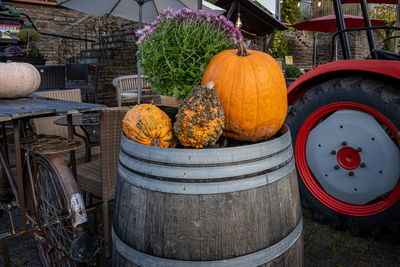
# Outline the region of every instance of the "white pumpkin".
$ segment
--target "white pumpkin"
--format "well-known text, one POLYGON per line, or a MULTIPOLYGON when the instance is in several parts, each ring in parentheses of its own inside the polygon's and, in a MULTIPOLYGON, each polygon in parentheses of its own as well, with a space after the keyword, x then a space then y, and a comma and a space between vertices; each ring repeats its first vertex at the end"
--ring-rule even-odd
POLYGON ((15 62, 9 63, 0 63, 0 98, 16 98, 25 97, 33 93, 39 88, 41 80, 39 71, 31 64, 27 63, 15 62))

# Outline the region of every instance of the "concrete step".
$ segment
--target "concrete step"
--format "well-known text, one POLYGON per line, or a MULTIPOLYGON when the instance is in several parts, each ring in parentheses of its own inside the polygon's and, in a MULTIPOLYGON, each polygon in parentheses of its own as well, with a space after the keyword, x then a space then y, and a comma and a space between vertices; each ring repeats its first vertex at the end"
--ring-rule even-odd
POLYGON ((108 50, 109 49, 105 50, 82 50, 81 53, 81 58, 89 59, 90 58, 96 58, 107 57, 111 57, 112 53, 112 50, 108 50))
POLYGON ((135 34, 132 30, 131 34, 128 33, 128 31, 122 31, 122 32, 114 34, 110 36, 104 37, 102 38, 102 42, 109 43, 122 41, 127 40, 132 40, 135 38, 135 34))
POLYGON ((105 43, 96 43, 92 44, 92 50, 109 49, 113 49, 120 48, 123 44, 123 42, 119 40, 120 41, 116 41, 105 43))

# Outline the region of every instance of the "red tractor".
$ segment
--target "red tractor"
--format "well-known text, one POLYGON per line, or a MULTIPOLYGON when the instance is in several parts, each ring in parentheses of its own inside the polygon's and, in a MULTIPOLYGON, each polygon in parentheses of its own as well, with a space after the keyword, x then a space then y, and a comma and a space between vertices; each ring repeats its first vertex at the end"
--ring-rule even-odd
MULTIPOLYGON (((394 231, 398 230, 400 223, 400 155, 398 129, 400 129, 400 58, 398 54, 377 49, 372 30, 386 28, 390 26, 371 27, 367 3, 375 3, 398 4, 397 0, 333 0, 336 16, 337 26, 344 59, 319 66, 309 71, 294 82, 288 89, 289 110, 286 122, 290 125, 295 150, 296 164, 299 177, 299 185, 303 206, 311 208, 316 219, 329 221, 332 227, 337 228, 344 227, 349 229, 355 234, 376 233, 381 229, 387 227, 394 231), (347 32, 355 30, 366 30, 372 59, 352 60, 347 32), (342 3, 360 3, 366 27, 361 29, 345 29, 342 3)), ((400 29, 395 27, 390 27, 396 30, 400 29)))

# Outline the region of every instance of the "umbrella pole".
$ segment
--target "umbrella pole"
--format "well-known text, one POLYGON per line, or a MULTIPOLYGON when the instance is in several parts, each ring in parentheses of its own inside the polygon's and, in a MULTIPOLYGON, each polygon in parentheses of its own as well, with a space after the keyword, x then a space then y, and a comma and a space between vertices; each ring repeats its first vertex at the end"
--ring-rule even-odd
MULTIPOLYGON (((138 85, 137 100, 137 104, 140 104, 141 102, 141 95, 142 89, 141 78, 140 69, 140 65, 139 60, 140 62, 141 55, 138 55, 137 58, 137 67, 138 85)), ((139 5, 139 29, 143 28, 142 27, 142 19, 143 7, 144 1, 142 0, 137 0, 137 2, 139 5)))
POLYGON ((335 61, 338 61, 338 40, 336 40, 335 43, 335 61))
POLYGON ((318 37, 317 39, 318 35, 317 32, 315 32, 313 40, 313 60, 312 65, 315 66, 317 65, 317 53, 318 37))

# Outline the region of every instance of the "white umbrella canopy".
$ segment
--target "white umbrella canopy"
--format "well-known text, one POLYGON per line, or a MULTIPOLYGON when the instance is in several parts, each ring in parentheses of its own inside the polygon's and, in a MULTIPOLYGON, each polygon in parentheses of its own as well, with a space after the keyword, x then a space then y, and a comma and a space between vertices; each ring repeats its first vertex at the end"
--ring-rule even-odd
MULTIPOLYGON (((139 3, 135 0, 108 0, 104 1, 92 0, 57 0, 58 4, 68 8, 80 11, 95 16, 114 16, 124 18, 132 21, 139 22, 139 3)), ((168 7, 172 8, 175 11, 181 8, 188 8, 195 9, 197 8, 198 0, 154 0, 150 1, 144 1, 142 12, 142 23, 150 23, 154 21, 159 11, 168 7)), ((202 3, 203 9, 207 12, 212 12, 219 15, 225 12, 225 10, 209 3, 203 0, 202 3)))

